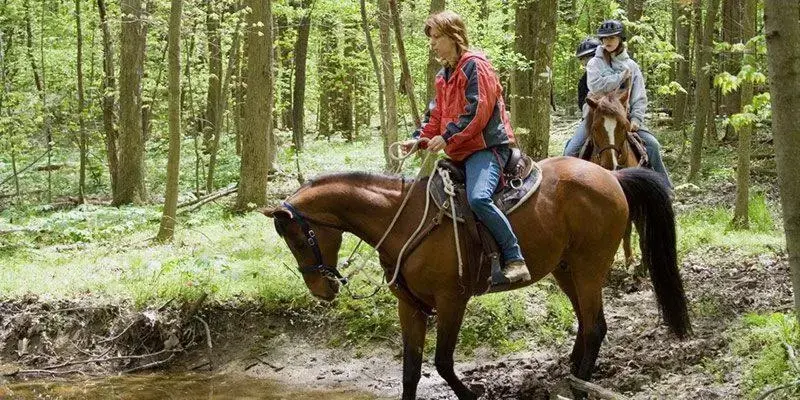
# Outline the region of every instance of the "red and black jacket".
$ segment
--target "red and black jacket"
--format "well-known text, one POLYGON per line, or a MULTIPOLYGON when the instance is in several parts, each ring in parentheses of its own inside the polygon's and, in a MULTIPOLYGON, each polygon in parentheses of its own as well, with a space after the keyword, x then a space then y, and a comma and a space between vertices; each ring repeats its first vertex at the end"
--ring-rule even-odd
POLYGON ((432 138, 440 134, 446 141, 445 153, 453 160, 460 161, 465 159, 474 152, 495 146, 516 143, 505 108, 501 84, 491 64, 482 54, 468 52, 463 54, 455 68, 444 68, 437 74, 435 83, 436 93, 435 99, 430 103, 421 129, 414 133, 414 137, 432 138))

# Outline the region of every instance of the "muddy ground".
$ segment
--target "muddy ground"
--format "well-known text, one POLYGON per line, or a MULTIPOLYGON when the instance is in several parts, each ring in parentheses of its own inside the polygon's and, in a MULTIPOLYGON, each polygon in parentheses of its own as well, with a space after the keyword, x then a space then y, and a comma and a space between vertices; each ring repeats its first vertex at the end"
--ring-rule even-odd
MULTIPOLYGON (((103 305, 85 301, 52 302, 32 297, 0 304, 0 370, 7 380, 37 377, 94 375, 164 368, 174 371, 212 371, 275 379, 292 385, 320 388, 348 387, 366 390, 380 397, 397 397, 401 389, 401 368, 399 338, 390 338, 376 349, 329 348, 329 329, 309 315, 268 314, 257 304, 232 305, 166 304, 156 309, 134 312, 130 305, 103 305)), ((609 331, 599 357, 594 381, 602 386, 634 398, 705 399, 740 398, 740 371, 736 369, 722 377, 704 367, 708 362, 730 358, 727 331, 738 316, 748 312, 790 311, 792 300, 787 260, 782 256, 735 257, 721 251, 684 256, 682 272, 693 313, 694 334, 687 340, 679 341, 660 324, 650 283, 636 281, 616 267, 604 294, 609 331)), ((456 365, 463 379, 488 399, 539 399, 566 392, 563 382, 568 373, 568 359, 572 338, 555 347, 532 346, 533 351, 494 358, 484 351, 456 365)), ((419 394, 423 399, 448 399, 453 397, 429 359, 425 361, 419 394)))

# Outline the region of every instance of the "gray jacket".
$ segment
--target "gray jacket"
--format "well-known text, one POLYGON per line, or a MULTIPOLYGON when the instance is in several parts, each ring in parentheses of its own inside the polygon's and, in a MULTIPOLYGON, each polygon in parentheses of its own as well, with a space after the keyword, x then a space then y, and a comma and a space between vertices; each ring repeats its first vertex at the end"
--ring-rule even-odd
MULTIPOLYGON (((611 58, 611 65, 610 67, 603 57, 603 47, 599 46, 595 52, 595 56, 588 63, 586 67, 588 88, 591 93, 602 93, 612 91, 618 88, 621 82, 622 73, 626 69, 630 70, 632 78, 632 87, 629 102, 629 119, 636 122, 644 130, 644 122, 647 103, 647 95, 643 75, 637 63, 630 58, 626 50, 611 58)), ((588 105, 584 104, 583 111, 584 118, 588 112, 588 105)))

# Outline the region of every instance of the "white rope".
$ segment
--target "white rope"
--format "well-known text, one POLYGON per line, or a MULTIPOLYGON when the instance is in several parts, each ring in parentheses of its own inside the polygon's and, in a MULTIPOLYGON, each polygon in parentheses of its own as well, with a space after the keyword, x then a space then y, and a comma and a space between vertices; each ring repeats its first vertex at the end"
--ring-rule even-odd
MULTIPOLYGON (((362 263, 350 273, 347 277, 349 279, 366 267, 367 262, 378 250, 388 236, 406 205, 412 193, 415 186, 418 181, 416 179, 412 184, 412 185, 384 234, 379 241, 366 258, 364 258, 362 263)), ((392 149, 397 147, 403 142, 396 142, 389 146, 389 154, 393 159, 401 161, 407 158, 418 149, 418 142, 414 144, 414 145, 407 155, 402 155, 395 153, 392 149)), ((391 281, 387 284, 390 286, 394 283, 398 274, 398 270, 396 270, 391 281)), ((427 153, 423 162, 424 164, 433 153, 427 153)), ((426 215, 427 215, 428 201, 426 198, 426 208, 425 215, 423 215, 423 222, 426 215)), ((380 285, 373 281, 368 277, 371 283, 375 285, 380 285)), ((402 248, 405 249, 406 245, 402 248)))
MULTIPOLYGON (((440 167, 441 168, 437 168, 439 174, 442 178, 445 193, 449 196, 450 206, 453 217, 453 222, 454 238, 457 255, 458 256, 459 278, 463 277, 463 263, 458 232, 458 222, 456 218, 455 196, 456 196, 455 186, 451 178, 448 170, 440 167)), ((428 193, 429 197, 430 193, 428 193)))
MULTIPOLYGON (((407 247, 419 233, 423 226, 428 214, 430 203, 430 197, 428 194, 430 191, 431 184, 433 180, 429 178, 426 187, 426 198, 424 211, 421 220, 416 229, 402 247, 398 256, 392 279, 386 284, 389 286, 393 285, 399 275, 400 267, 402 262, 402 258, 407 247)), ((423 163, 424 165, 431 153, 427 154, 423 163)))

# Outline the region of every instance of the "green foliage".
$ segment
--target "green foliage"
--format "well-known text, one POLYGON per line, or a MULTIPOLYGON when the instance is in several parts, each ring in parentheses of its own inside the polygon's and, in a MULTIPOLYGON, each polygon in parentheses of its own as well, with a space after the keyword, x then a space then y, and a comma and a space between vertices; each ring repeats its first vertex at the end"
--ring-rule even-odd
POLYGON ((682 253, 706 248, 717 247, 727 248, 749 254, 758 254, 764 252, 772 252, 783 247, 783 233, 776 229, 774 219, 775 211, 767 202, 763 194, 754 194, 749 203, 749 217, 752 229, 746 231, 732 230, 729 225, 733 214, 728 208, 719 206, 701 207, 678 215, 678 250, 682 253))
POLYGON ((527 296, 521 290, 504 294, 482 296, 473 300, 468 306, 463 327, 460 334, 459 349, 469 355, 478 347, 488 347, 504 353, 522 350, 526 347, 525 335, 533 327, 525 305, 527 296))
MULTIPOLYGON (((800 376, 800 365, 795 357, 795 351, 800 345, 800 328, 794 315, 788 314, 772 313, 774 314, 747 314, 742 321, 742 327, 732 334, 731 348, 734 355, 741 358, 746 372, 743 381, 744 392, 751 398, 757 397, 763 390, 798 380, 800 376)), ((795 385, 783 390, 775 398, 796 398, 800 393, 800 387, 795 385)))

